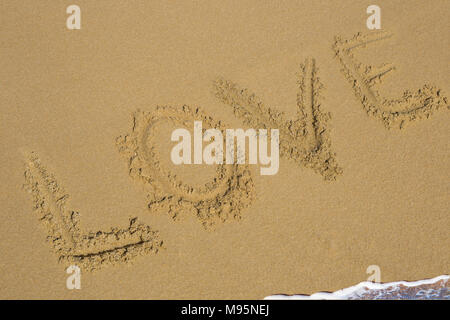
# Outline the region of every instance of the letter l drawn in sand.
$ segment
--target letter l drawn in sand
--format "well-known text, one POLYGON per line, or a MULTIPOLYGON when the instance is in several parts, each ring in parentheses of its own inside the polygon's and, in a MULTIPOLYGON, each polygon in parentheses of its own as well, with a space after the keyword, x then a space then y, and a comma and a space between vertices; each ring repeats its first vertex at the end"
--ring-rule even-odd
POLYGON ((35 212, 39 214, 39 220, 44 226, 47 233, 47 240, 52 246, 60 261, 68 265, 76 265, 85 271, 93 271, 99 269, 105 265, 129 261, 140 255, 152 252, 156 253, 163 244, 156 231, 152 231, 149 226, 137 222, 137 218, 130 219, 129 226, 124 229, 115 227, 108 231, 102 231, 83 233, 79 226, 79 213, 66 208, 66 203, 69 196, 57 182, 54 176, 46 170, 35 153, 31 153, 27 162, 25 174, 26 183, 25 188, 32 194, 35 212))

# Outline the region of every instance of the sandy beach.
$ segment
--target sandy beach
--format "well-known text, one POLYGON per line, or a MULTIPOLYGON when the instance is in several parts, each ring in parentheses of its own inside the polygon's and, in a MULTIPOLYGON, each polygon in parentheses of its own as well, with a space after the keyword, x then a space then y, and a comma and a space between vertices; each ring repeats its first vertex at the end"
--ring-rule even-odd
POLYGON ((380 282, 415 281, 449 274, 450 166, 449 1, 376 1, 381 10, 381 30, 368 30, 366 9, 371 1, 185 1, 76 1, 81 10, 81 30, 69 30, 66 25, 68 1, 1 1, 0 6, 0 132, 1 136, 0 171, 0 299, 260 299, 273 295, 308 295, 322 291, 333 292, 368 280, 367 267, 379 266, 380 282), (171 132, 183 127, 194 137, 194 121, 201 121, 204 129, 259 129, 279 131, 279 166, 275 174, 261 175, 262 164, 173 164, 171 132), (68 290, 66 267, 76 264, 81 270, 81 290, 68 290))

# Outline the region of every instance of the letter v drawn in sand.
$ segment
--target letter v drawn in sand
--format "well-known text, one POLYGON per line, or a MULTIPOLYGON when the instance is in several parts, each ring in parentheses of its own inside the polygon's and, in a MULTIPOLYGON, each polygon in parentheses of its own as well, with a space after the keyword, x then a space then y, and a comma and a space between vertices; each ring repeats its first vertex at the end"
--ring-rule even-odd
POLYGON ((304 63, 300 65, 300 69, 297 82, 299 89, 297 96, 297 117, 293 120, 286 120, 283 114, 271 108, 265 106, 261 100, 247 90, 240 88, 230 81, 221 79, 214 83, 215 96, 224 103, 232 107, 235 115, 244 121, 246 125, 268 129, 275 128, 280 129, 280 156, 293 160, 321 174, 327 180, 335 180, 342 172, 335 159, 335 153, 331 151, 331 142, 327 125, 331 117, 330 113, 324 112, 321 101, 322 97, 321 92, 324 87, 319 79, 315 59, 306 59, 304 63))
POLYGON ((126 229, 112 228, 108 231, 102 231, 83 233, 79 226, 79 213, 68 209, 66 203, 69 196, 57 182, 54 176, 47 171, 36 154, 31 152, 27 160, 25 175, 26 182, 25 187, 33 195, 34 208, 47 233, 47 239, 58 256, 59 261, 69 265, 74 263, 85 271, 94 271, 108 264, 127 262, 138 256, 152 252, 156 253, 163 244, 156 231, 152 231, 149 226, 137 222, 136 218, 130 219, 129 225, 126 229))
POLYGON ((201 121, 205 127, 214 128, 222 130, 226 128, 222 122, 214 120, 198 108, 192 108, 186 105, 179 108, 164 106, 158 106, 155 111, 136 111, 133 118, 133 125, 131 133, 117 138, 116 142, 119 152, 127 162, 129 175, 134 179, 143 183, 148 196, 148 207, 151 212, 162 213, 168 213, 173 219, 177 219, 180 213, 190 213, 197 217, 205 228, 213 227, 217 222, 224 222, 230 219, 240 219, 242 210, 250 205, 254 197, 254 186, 248 165, 226 164, 216 164, 216 176, 203 185, 195 186, 187 184, 162 164, 155 139, 156 134, 162 124, 169 124, 178 127, 190 128, 194 121, 201 121))
POLYGON ((342 71, 345 76, 352 86, 355 95, 361 102, 365 111, 371 116, 382 121, 386 128, 402 128, 409 122, 424 118, 429 118, 437 109, 444 108, 450 109, 447 98, 443 96, 440 89, 430 85, 425 85, 420 89, 413 93, 408 90, 403 93, 403 97, 399 99, 389 99, 383 98, 375 88, 375 85, 379 84, 384 76, 396 68, 390 64, 385 64, 379 67, 365 65, 357 61, 353 54, 354 51, 360 48, 364 48, 369 44, 375 43, 392 37, 392 34, 382 31, 377 31, 372 33, 364 34, 359 33, 349 40, 344 40, 340 37, 336 37, 333 48, 342 66, 342 71))

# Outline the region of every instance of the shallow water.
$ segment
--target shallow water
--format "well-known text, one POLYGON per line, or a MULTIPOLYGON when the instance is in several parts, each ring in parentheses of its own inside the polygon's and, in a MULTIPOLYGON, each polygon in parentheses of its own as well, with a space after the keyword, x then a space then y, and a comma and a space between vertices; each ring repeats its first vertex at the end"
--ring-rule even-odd
POLYGON ((381 284, 369 282, 362 282, 355 286, 336 291, 331 293, 327 292, 321 292, 310 295, 274 295, 265 298, 268 299, 333 299, 356 300, 450 300, 450 276, 444 275, 435 278, 411 282, 405 282, 407 281, 384 283, 381 284))

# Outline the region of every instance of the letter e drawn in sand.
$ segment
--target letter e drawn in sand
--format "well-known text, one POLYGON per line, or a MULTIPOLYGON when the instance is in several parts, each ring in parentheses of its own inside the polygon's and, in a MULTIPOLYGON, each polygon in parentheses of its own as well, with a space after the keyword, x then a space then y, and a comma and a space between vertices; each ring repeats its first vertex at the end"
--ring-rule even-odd
POLYGON ((192 108, 186 105, 179 108, 166 106, 159 106, 154 110, 146 112, 138 110, 133 116, 133 127, 131 133, 117 138, 116 142, 119 152, 127 160, 129 174, 132 178, 143 183, 148 195, 148 207, 151 212, 167 213, 174 219, 178 218, 180 213, 190 213, 195 215, 205 228, 211 228, 218 222, 224 222, 230 219, 240 219, 242 210, 250 205, 254 197, 254 186, 248 165, 226 164, 217 164, 215 176, 206 183, 199 186, 195 186, 184 183, 179 177, 161 164, 161 158, 156 149, 155 133, 158 132, 158 127, 163 124, 173 125, 178 128, 183 127, 191 127, 194 121, 202 121, 203 125, 215 129, 224 130, 225 126, 219 121, 214 120, 197 108, 192 108))
POLYGON ((25 174, 26 183, 25 188, 33 196, 34 210, 37 214, 47 233, 47 240, 52 246, 60 261, 67 265, 77 265, 84 271, 95 271, 108 264, 115 264, 130 261, 138 256, 152 252, 156 253, 163 244, 156 231, 152 231, 149 226, 137 222, 136 218, 130 219, 129 226, 123 230, 115 227, 108 231, 102 231, 83 233, 79 226, 79 213, 68 209, 66 205, 69 196, 57 182, 54 176, 47 171, 36 154, 32 153, 28 156, 25 174))
POLYGON ((300 66, 297 81, 299 89, 297 96, 297 117, 292 120, 285 119, 283 114, 271 108, 265 106, 260 99, 246 89, 239 88, 236 84, 228 80, 220 79, 214 82, 214 93, 220 101, 232 107, 235 115, 247 125, 266 129, 279 128, 280 132, 280 155, 296 162, 321 174, 327 180, 335 180, 337 176, 341 174, 342 170, 338 165, 331 147, 331 142, 327 125, 331 117, 330 113, 323 111, 321 91, 324 87, 318 77, 318 71, 315 59, 307 59, 300 66))
POLYGON ((403 96, 399 99, 391 99, 383 98, 375 88, 376 85, 381 83, 383 77, 396 68, 391 64, 384 64, 378 67, 363 64, 357 61, 353 53, 357 49, 366 47, 366 45, 381 41, 392 37, 392 34, 384 31, 378 31, 365 34, 359 33, 349 40, 344 40, 340 37, 336 37, 333 48, 342 66, 342 72, 352 86, 355 95, 360 101, 365 111, 371 116, 383 122, 386 128, 397 128, 401 129, 409 122, 424 118, 429 118, 437 109, 444 108, 450 109, 447 98, 442 95, 441 90, 431 85, 426 84, 414 93, 408 90, 404 91, 403 96))

